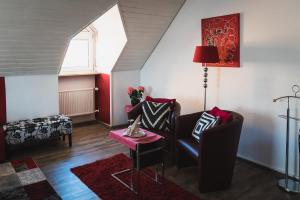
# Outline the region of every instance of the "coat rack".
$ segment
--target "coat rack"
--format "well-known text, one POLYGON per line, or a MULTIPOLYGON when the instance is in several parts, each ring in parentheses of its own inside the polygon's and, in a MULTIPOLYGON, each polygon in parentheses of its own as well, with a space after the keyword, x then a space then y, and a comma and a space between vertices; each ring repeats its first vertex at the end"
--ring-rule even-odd
MULTIPOLYGON (((288 174, 289 166, 289 135, 290 123, 290 119, 296 120, 300 120, 299 118, 293 117, 290 116, 290 99, 296 99, 300 100, 300 97, 296 95, 300 92, 300 88, 297 84, 292 86, 292 91, 294 92, 294 96, 284 96, 274 99, 273 98, 273 102, 277 102, 278 101, 287 99, 287 112, 286 116, 282 115, 278 116, 286 119, 286 149, 285 168, 285 178, 278 181, 278 186, 283 189, 287 192, 298 193, 300 193, 300 178, 299 176, 299 180, 294 180, 289 178, 289 172, 288 174)), ((300 135, 298 135, 298 146, 299 156, 300 154, 300 135)), ((300 174, 300 157, 299 160, 299 172, 300 174)))

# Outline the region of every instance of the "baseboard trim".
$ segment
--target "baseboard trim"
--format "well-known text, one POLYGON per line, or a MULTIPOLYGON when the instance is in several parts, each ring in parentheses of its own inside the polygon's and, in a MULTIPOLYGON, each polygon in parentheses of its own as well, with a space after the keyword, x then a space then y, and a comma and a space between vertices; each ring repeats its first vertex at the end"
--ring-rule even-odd
POLYGON ((105 127, 109 129, 111 128, 111 125, 101 121, 96 121, 105 127))
POLYGON ((85 122, 75 123, 73 125, 73 127, 79 127, 86 126, 90 125, 99 124, 99 122, 95 120, 91 121, 87 121, 85 122))
POLYGON ((91 121, 84 122, 73 124, 73 127, 81 127, 90 125, 99 124, 100 124, 109 129, 116 129, 127 128, 128 126, 128 124, 124 124, 112 126, 109 124, 107 124, 103 122, 96 120, 91 121))
POLYGON ((128 124, 124 124, 112 126, 112 125, 105 123, 101 121, 96 121, 101 124, 105 127, 109 129, 116 129, 127 128, 128 126, 128 124))
POLYGON ((120 125, 112 126, 109 128, 113 129, 117 129, 126 128, 128 127, 128 124, 122 124, 120 125))
MULTIPOLYGON (((242 160, 248 162, 257 166, 264 169, 270 170, 278 174, 279 175, 280 175, 284 176, 285 172, 283 169, 275 168, 268 165, 260 161, 255 160, 239 154, 238 153, 237 157, 242 160)), ((298 179, 298 178, 293 172, 292 175, 289 175, 290 178, 294 179, 298 179)))

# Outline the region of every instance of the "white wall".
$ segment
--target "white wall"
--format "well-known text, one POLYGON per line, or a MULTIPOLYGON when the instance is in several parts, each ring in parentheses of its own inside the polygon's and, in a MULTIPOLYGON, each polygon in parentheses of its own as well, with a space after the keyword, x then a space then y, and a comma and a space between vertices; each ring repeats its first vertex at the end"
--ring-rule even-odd
MULTIPOLYGON (((285 137, 285 120, 279 119, 276 115, 285 113, 286 102, 273 103, 272 98, 279 96, 292 94, 290 89, 293 84, 300 84, 300 33, 300 25, 297 21, 300 17, 299 11, 300 1, 296 0, 279 1, 265 0, 229 0, 225 1, 213 0, 188 0, 142 70, 141 75, 141 85, 145 85, 147 90, 155 97, 176 97, 182 106, 182 114, 200 111, 203 107, 203 70, 200 65, 192 62, 193 53, 195 46, 201 44, 201 19, 216 16, 241 12, 241 68, 209 68, 208 97, 208 108, 218 105, 222 108, 240 112, 245 118, 239 149, 240 156, 272 168, 279 171, 283 171, 284 167, 285 137)), ((299 124, 291 122, 291 161, 297 157, 296 140, 296 134, 299 129, 299 124)), ((291 113, 295 116, 300 116, 299 109, 300 104, 293 103, 291 113)), ((290 166, 290 172, 295 175, 294 162, 290 166)))
POLYGON ((139 70, 136 70, 132 71, 128 71, 112 72, 111 77, 111 94, 112 99, 111 110, 112 115, 111 118, 111 125, 113 126, 125 124, 127 123, 127 115, 125 112, 124 106, 127 104, 130 104, 130 99, 127 93, 127 90, 129 86, 135 87, 135 88, 139 86, 140 80, 140 72, 139 70))
POLYGON ((93 23, 94 27, 98 30, 98 36, 96 50, 96 60, 97 70, 103 73, 110 73, 115 64, 119 57, 127 41, 127 39, 123 25, 119 10, 118 5, 115 5, 103 15, 93 23))
POLYGON ((28 119, 36 117, 43 117, 51 115, 58 114, 58 80, 57 75, 40 75, 38 76, 11 76, 5 77, 6 87, 7 116, 7 121, 13 121, 17 120, 28 119))

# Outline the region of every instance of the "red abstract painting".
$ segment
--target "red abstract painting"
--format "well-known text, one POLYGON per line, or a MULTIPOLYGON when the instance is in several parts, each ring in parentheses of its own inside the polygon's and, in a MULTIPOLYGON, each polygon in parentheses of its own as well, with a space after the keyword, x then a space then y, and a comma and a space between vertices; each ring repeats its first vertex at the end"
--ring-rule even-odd
POLYGON ((217 46, 219 54, 220 59, 220 63, 211 64, 207 64, 207 66, 228 67, 240 67, 240 13, 210 18, 202 19, 201 23, 202 31, 202 46, 217 46))

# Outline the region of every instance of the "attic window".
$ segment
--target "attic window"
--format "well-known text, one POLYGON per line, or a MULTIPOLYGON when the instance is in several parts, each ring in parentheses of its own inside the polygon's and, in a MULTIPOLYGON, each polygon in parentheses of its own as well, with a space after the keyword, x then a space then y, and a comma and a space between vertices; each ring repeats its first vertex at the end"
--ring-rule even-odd
POLYGON ((69 46, 65 55, 61 70, 61 74, 72 73, 93 73, 95 69, 95 53, 96 39, 97 33, 96 29, 92 26, 90 24, 90 26, 86 28, 78 34, 70 41, 69 46))

